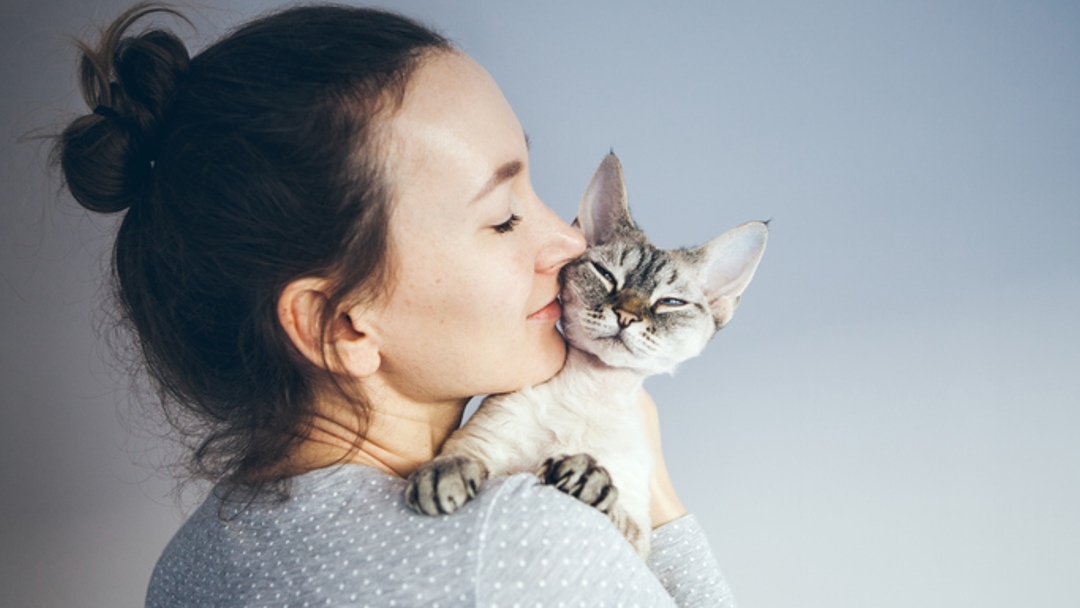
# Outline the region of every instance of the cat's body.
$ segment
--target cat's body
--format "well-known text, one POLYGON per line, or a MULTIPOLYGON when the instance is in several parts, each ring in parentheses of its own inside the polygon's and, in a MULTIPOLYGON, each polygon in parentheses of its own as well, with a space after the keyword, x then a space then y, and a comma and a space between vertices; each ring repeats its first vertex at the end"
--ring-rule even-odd
POLYGON ((729 320, 763 253, 767 231, 763 222, 747 223, 696 249, 661 250, 649 243, 630 218, 620 165, 612 154, 599 167, 584 197, 577 220, 590 247, 562 270, 563 329, 569 343, 566 365, 548 382, 512 393, 488 397, 470 421, 448 439, 437 458, 412 474, 406 501, 420 513, 450 513, 473 497, 485 477, 537 471, 543 480, 605 511, 642 556, 647 555, 650 528, 649 487, 652 458, 639 413, 642 383, 647 376, 673 371, 677 364, 700 353, 715 332, 729 320))
MULTIPOLYGON (((606 470, 617 492, 617 500, 607 512, 618 528, 643 555, 648 550, 649 499, 648 480, 653 458, 642 429, 638 406, 643 375, 634 371, 608 367, 584 351, 570 347, 564 369, 548 382, 512 393, 488 397, 467 424, 444 444, 439 456, 452 455, 465 456, 484 464, 490 477, 523 472, 538 472, 548 460, 583 453, 592 457, 606 470)), ((591 502, 601 497, 602 489, 597 489, 591 502)))

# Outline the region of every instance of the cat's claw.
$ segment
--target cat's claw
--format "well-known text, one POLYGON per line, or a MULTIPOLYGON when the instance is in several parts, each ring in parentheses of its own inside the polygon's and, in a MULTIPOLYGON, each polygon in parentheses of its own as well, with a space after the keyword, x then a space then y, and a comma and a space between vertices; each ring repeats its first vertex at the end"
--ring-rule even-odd
POLYGON ((618 489, 613 485, 609 472, 591 456, 583 453, 547 459, 537 474, 544 484, 550 485, 596 508, 607 514, 618 499, 618 489))
POLYGON ((486 468, 478 462, 468 457, 456 455, 439 456, 415 471, 409 477, 405 494, 405 499, 408 506, 418 513, 429 515, 449 514, 454 512, 475 497, 481 485, 488 475, 486 468))

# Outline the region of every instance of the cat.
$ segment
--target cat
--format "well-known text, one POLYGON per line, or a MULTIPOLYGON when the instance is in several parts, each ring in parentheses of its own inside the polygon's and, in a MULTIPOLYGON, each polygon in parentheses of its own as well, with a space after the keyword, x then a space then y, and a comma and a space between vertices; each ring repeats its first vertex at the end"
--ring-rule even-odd
POLYGON ((653 246, 631 220, 621 164, 612 152, 602 161, 585 192, 575 224, 583 231, 588 247, 583 255, 562 268, 562 327, 569 346, 564 368, 547 382, 511 393, 488 396, 470 420, 449 437, 437 457, 410 475, 405 500, 412 509, 427 515, 451 513, 475 496, 485 478, 522 472, 537 473, 541 480, 598 508, 608 516, 643 558, 648 554, 651 529, 649 483, 652 461, 637 407, 644 377, 673 370, 679 363, 700 353, 715 333, 729 321, 764 252, 768 230, 765 222, 748 222, 697 248, 665 250, 653 246))

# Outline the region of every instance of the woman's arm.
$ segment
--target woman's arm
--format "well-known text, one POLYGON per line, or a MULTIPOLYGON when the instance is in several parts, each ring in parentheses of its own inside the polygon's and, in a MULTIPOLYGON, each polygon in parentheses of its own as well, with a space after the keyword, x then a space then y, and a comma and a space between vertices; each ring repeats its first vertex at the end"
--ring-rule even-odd
POLYGON ((701 528, 694 517, 687 516, 687 511, 679 499, 671 482, 662 453, 659 419, 655 403, 645 390, 641 390, 639 406, 645 432, 653 451, 654 465, 650 482, 651 503, 650 508, 653 530, 648 566, 679 606, 721 606, 725 608, 735 608, 734 600, 701 528))
POLYGON ((650 508, 653 530, 685 515, 687 511, 677 496, 667 471, 661 447, 661 437, 658 416, 655 403, 645 390, 640 392, 639 409, 647 438, 653 451, 654 464, 650 484, 651 503, 650 508))

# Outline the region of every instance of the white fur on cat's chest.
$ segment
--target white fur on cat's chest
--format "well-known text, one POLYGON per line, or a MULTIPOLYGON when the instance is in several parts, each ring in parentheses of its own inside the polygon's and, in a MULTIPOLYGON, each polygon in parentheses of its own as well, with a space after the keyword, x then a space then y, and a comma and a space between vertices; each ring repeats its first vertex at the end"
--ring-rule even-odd
MULTIPOLYGON (((507 447, 533 462, 541 452, 548 456, 578 452, 610 445, 616 451, 644 444, 637 406, 642 378, 631 372, 625 372, 625 377, 613 378, 610 373, 590 373, 589 356, 571 348, 564 371, 545 383, 508 394, 489 397, 470 420, 469 426, 482 426, 504 437, 514 437, 516 445, 507 447)), ((519 471, 520 467, 507 470, 519 471)))
POLYGON ((544 384, 507 394, 489 397, 461 431, 449 440, 445 449, 470 455, 487 464, 493 476, 536 470, 548 459, 580 453, 589 453, 607 470, 619 492, 619 501, 635 521, 647 524, 649 520, 649 495, 648 482, 652 464, 652 456, 642 426, 638 404, 643 377, 629 370, 597 369, 597 359, 571 347, 564 371, 544 384))

